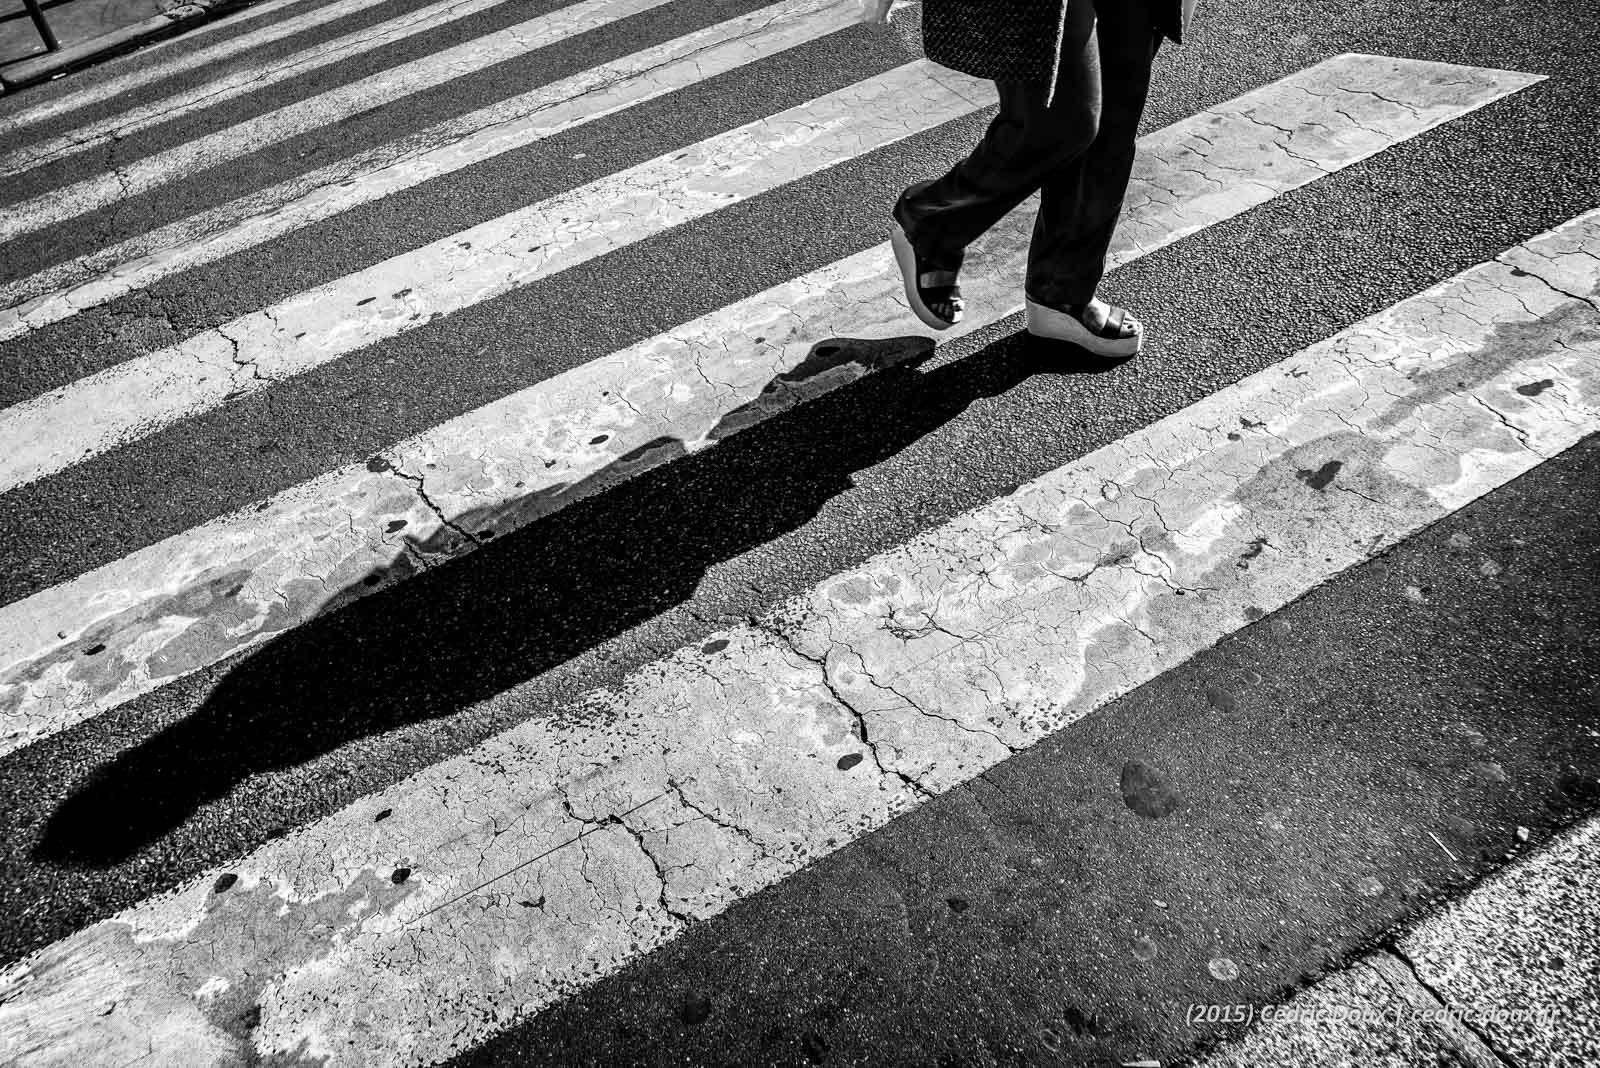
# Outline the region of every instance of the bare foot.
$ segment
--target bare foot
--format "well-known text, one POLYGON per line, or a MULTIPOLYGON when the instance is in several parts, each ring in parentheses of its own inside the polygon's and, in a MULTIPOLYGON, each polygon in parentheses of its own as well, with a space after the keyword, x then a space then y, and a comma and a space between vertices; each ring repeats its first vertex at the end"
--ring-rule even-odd
MULTIPOLYGON (((1088 330, 1098 334, 1103 332, 1111 316, 1112 306, 1095 296, 1084 308, 1078 318, 1088 330)), ((1124 313, 1119 337, 1132 337, 1142 332, 1142 324, 1130 314, 1124 313)))

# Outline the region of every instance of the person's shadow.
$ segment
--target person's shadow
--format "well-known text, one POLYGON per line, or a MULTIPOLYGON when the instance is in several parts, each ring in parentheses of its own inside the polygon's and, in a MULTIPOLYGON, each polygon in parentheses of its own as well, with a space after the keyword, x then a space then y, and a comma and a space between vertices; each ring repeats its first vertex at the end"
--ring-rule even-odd
MULTIPOLYGON (((723 420, 718 437, 753 421, 778 395, 856 368, 872 369, 866 377, 639 475, 608 469, 593 478, 606 487, 465 556, 328 613, 261 646, 221 681, 198 710, 93 772, 54 812, 33 852, 37 860, 83 867, 113 867, 179 826, 201 806, 255 774, 302 764, 350 741, 424 719, 451 714, 540 674, 692 597, 707 568, 805 525, 829 499, 852 486, 850 473, 873 466, 951 420, 976 400, 1002 393, 1036 372, 1085 373, 1115 368, 1071 348, 1010 338, 964 359, 924 371, 933 342, 914 337, 872 342, 832 339, 818 344, 804 366, 770 383, 763 397, 723 420)), ((462 530, 477 530, 484 516, 451 517, 462 530)))

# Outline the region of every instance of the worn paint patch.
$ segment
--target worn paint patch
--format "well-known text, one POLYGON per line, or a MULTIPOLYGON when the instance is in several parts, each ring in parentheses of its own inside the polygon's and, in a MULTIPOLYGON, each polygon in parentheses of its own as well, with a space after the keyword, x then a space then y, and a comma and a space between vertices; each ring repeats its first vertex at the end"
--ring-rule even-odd
MULTIPOLYGON (((369 914, 300 916, 255 937, 262 985, 250 1038, 255 1053, 367 1064, 420 1063, 450 1055, 673 938, 689 921, 705 918, 980 772, 1213 644, 1253 615, 1271 611, 1600 429, 1600 308, 1493 261, 1439 286, 825 583, 760 620, 713 636, 548 719, 531 721, 230 864, 244 887, 268 885, 286 902, 368 900, 403 865, 405 897, 369 914), (1341 456, 1339 479, 1314 492, 1297 476, 1341 456), (1248 436, 1223 432, 1247 411, 1274 414, 1248 436), (1558 384, 1533 398, 1514 390, 1533 376, 1558 384), (1271 545, 1242 570, 1237 560, 1254 545, 1271 545), (1439 391, 1442 371, 1473 386, 1439 391), (1171 536, 1155 551, 1143 535, 1163 530, 1171 536)), ((118 957, 118 974, 151 975, 122 992, 164 1006, 173 995, 169 954, 223 903, 255 901, 259 915, 233 917, 236 928, 265 932, 264 898, 213 892, 217 871, 56 944, 0 978, 0 1029, 23 1030, 32 1004, 28 977, 46 961, 99 959, 110 929, 141 932, 118 957)), ((1129 766, 1121 784, 1133 818, 1161 819, 1182 808, 1181 789, 1149 766, 1129 766)), ((1569 241, 1600 249, 1600 211, 1516 250, 1522 260, 1569 241)), ((125 1040, 84 1011, 63 1043, 125 1040)), ((59 1003, 93 1005, 101 970, 79 969, 80 998, 60 987, 59 1003)), ((233 973, 182 971, 184 985, 215 992, 233 973)))
POLYGON ((139 693, 207 665, 425 566, 424 547, 450 532, 407 480, 390 475, 317 493, 291 492, 276 501, 279 517, 292 517, 318 534, 275 549, 249 535, 260 512, 249 511, 205 525, 174 551, 131 558, 115 565, 122 583, 109 586, 98 571, 57 589, 57 596, 31 598, 0 609, 0 662, 10 662, 0 675, 0 753, 84 719, 83 710, 117 696, 139 693), (364 515, 371 525, 357 532, 351 516, 364 515), (37 653, 19 656, 21 642, 31 642, 37 653), (60 610, 63 603, 79 606, 79 614, 60 610), (97 645, 104 648, 92 657, 83 654, 97 645))
MULTIPOLYGON (((685 451, 693 451, 873 371, 920 358, 931 352, 931 333, 914 325, 883 246, 857 254, 472 412, 400 444, 371 463, 335 471, 246 510, 177 536, 0 611, 0 699, 10 713, 0 734, 0 754, 149 690, 155 676, 133 669, 97 688, 82 681, 41 686, 34 665, 71 655, 63 649, 128 605, 170 599, 206 575, 251 567, 261 605, 275 598, 298 623, 331 604, 320 585, 339 586, 344 600, 476 547, 464 531, 505 534, 685 451)), ((1354 55, 1340 56, 1141 139, 1140 159, 1110 263, 1122 264, 1538 80, 1511 72, 1354 55), (1307 114, 1305 101, 1338 94, 1343 84, 1377 90, 1388 99, 1357 93, 1331 113, 1307 114), (1313 144, 1299 144, 1301 126, 1319 125, 1313 144), (1258 167, 1250 181, 1237 180, 1239 167, 1258 167)), ((959 337, 1020 310, 1014 283, 1025 263, 1032 215, 1022 209, 980 241, 967 285, 973 312, 946 337, 959 337)), ((214 661, 262 640, 265 632, 241 627, 211 647, 214 661)), ((1142 520, 1137 533, 1146 548, 1161 553, 1172 533, 1142 520)), ((1267 425, 1244 411, 1228 417, 1241 443, 1267 425)), ((1131 488, 1145 494, 1160 489, 1160 471, 1135 472, 1131 488)), ((142 633, 153 656, 163 643, 141 624, 123 645, 130 648, 142 633)), ((1110 481, 1094 495, 1115 501, 1125 487, 1110 481)), ((1103 524, 1085 503, 1083 521, 1103 524)), ((397 296, 405 287, 366 287, 397 296)), ((1011 566, 1050 567, 1048 558, 1011 566)))
POLYGON ((393 911, 409 892, 370 870, 337 893, 300 898, 287 888, 228 872, 208 889, 191 888, 184 897, 193 912, 186 926, 162 931, 116 922, 96 926, 93 938, 73 951, 36 955, 25 969, 8 977, 8 992, 20 992, 32 1006, 24 1020, 0 1012, 0 1046, 31 1064, 104 1063, 114 1050, 135 1050, 144 1042, 188 1064, 249 1065, 251 1033, 260 1022, 259 998, 271 976, 270 962, 284 953, 313 960, 326 949, 325 935, 363 916, 370 922, 393 911))

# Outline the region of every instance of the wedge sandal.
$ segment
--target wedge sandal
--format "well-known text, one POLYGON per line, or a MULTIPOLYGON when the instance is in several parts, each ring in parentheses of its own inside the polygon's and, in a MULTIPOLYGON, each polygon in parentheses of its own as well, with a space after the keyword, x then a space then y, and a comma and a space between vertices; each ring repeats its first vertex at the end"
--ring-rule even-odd
POLYGON ((902 275, 907 302, 920 321, 937 330, 948 329, 962 320, 964 307, 960 286, 955 280, 959 270, 930 264, 918 254, 906 232, 897 220, 892 224, 891 242, 898 267, 902 275), (954 312, 953 318, 947 319, 933 311, 933 305, 948 305, 954 312), (951 280, 948 284, 923 285, 929 277, 936 279, 946 277, 951 280))
POLYGON ((1057 308, 1037 303, 1030 298, 1026 300, 1025 310, 1027 330, 1030 335, 1051 340, 1068 342, 1101 357, 1120 358, 1135 356, 1142 350, 1143 325, 1122 307, 1112 305, 1105 324, 1098 330, 1092 330, 1081 321, 1088 305, 1073 305, 1057 308))

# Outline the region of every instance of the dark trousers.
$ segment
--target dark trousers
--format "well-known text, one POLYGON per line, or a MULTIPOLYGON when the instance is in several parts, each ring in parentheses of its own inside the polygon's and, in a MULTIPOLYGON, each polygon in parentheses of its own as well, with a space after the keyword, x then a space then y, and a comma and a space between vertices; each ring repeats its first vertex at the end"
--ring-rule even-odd
POLYGON ((1070 0, 1059 72, 1053 99, 1044 83, 997 82, 1001 108, 975 150, 940 179, 908 189, 895 213, 928 267, 958 267, 964 248, 1036 191, 1041 199, 1031 243, 1025 286, 1027 295, 1037 303, 1055 306, 1089 303, 1096 292, 1131 174, 1138 131, 1160 35, 1153 26, 1147 0, 1108 0, 1097 13, 1092 0, 1070 0))

